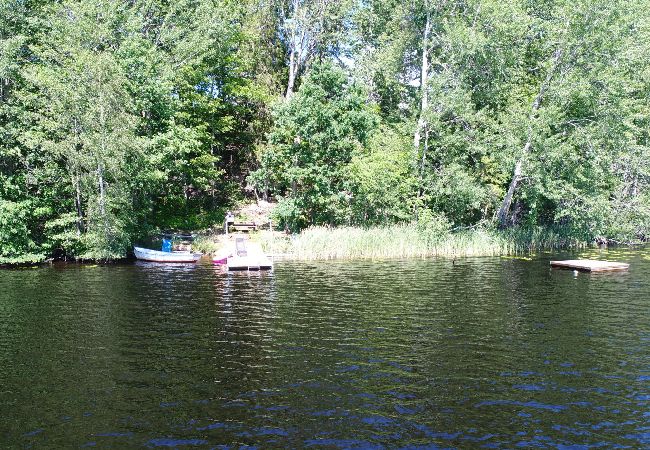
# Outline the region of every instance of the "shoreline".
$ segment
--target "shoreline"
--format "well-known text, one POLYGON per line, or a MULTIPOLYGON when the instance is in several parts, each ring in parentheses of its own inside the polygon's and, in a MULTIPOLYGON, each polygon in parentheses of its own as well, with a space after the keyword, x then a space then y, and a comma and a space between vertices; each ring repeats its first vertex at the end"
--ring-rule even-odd
POLYGON ((521 255, 543 250, 557 250, 589 247, 591 243, 555 234, 547 230, 522 233, 520 232, 487 230, 483 229, 454 232, 435 230, 422 230, 413 225, 397 225, 389 227, 364 228, 348 227, 333 228, 319 227, 308 228, 299 234, 288 236, 269 235, 262 232, 260 238, 267 253, 281 253, 294 260, 340 260, 363 259, 396 259, 438 257, 445 258, 521 255))
MULTIPOLYGON (((449 259, 477 257, 520 256, 542 251, 575 250, 602 247, 598 242, 578 239, 547 228, 494 230, 484 228, 451 232, 438 230, 422 230, 413 224, 369 228, 353 227, 312 227, 291 235, 278 231, 263 230, 244 235, 254 242, 258 242, 269 256, 285 261, 379 260, 438 258, 449 259)), ((84 265, 107 265, 129 263, 138 260, 132 256, 111 259, 82 259, 45 257, 41 261, 10 263, 0 263, 0 269, 17 269, 52 265, 62 263, 84 265)), ((203 252, 205 257, 211 257, 223 243, 225 234, 204 234, 197 240, 195 250, 203 252)), ((635 247, 647 245, 649 242, 622 242, 609 240, 605 248, 635 247)))

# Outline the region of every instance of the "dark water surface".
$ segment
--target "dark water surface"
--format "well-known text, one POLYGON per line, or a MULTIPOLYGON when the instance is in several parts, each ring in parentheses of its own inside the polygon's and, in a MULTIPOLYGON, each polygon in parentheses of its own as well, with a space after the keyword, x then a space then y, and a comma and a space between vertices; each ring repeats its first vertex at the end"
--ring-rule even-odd
POLYGON ((549 269, 548 260, 562 255, 541 254, 529 260, 500 258, 366 262, 279 262, 273 275, 223 274, 208 264, 170 266, 150 264, 107 266, 62 265, 44 268, 0 271, 0 448, 140 447, 259 448, 285 447, 344 448, 650 448, 650 250, 611 250, 600 257, 632 263, 629 273, 588 274, 549 269))

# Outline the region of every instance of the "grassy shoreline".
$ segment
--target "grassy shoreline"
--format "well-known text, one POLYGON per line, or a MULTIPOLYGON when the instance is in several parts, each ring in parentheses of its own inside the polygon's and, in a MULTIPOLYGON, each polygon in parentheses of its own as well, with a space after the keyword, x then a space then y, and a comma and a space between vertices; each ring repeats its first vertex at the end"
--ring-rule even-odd
MULTIPOLYGON (((435 257, 448 258, 525 255, 541 251, 580 249, 597 246, 594 242, 571 236, 564 232, 547 228, 498 230, 487 228, 481 228, 450 231, 438 228, 426 229, 414 224, 402 224, 367 228, 357 227, 310 227, 297 234, 289 235, 284 232, 263 230, 249 235, 250 240, 260 243, 266 253, 291 260, 316 260, 397 259, 435 257)), ((219 233, 199 232, 193 246, 194 250, 209 255, 216 253, 225 243, 226 235, 219 233)), ((42 265, 54 262, 53 258, 14 261, 0 260, 0 268, 16 268, 42 265)), ((105 260, 87 259, 70 259, 69 262, 79 264, 101 264, 123 262, 130 258, 118 258, 105 260)), ((637 245, 645 242, 615 243, 615 245, 637 245)))
POLYGON ((265 250, 270 253, 281 254, 290 259, 305 260, 354 259, 376 259, 442 257, 452 258, 478 256, 498 256, 526 254, 541 250, 555 250, 587 247, 592 244, 551 230, 542 228, 531 230, 502 230, 481 229, 447 232, 422 230, 415 225, 395 225, 393 226, 369 228, 345 227, 336 228, 318 227, 308 228, 299 234, 290 236, 261 232, 259 238, 265 250))

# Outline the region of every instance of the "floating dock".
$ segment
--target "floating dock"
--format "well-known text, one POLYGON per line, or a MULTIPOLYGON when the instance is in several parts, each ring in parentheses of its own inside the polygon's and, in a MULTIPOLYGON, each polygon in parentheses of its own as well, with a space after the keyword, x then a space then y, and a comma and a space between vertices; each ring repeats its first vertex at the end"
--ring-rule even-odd
POLYGON ((567 260, 563 261, 551 261, 550 263, 551 267, 558 268, 570 269, 589 272, 620 271, 628 270, 629 264, 625 263, 597 260, 567 260))
MULTIPOLYGON (((256 243, 247 242, 242 236, 235 239, 235 246, 230 251, 226 251, 228 255, 226 262, 227 269, 231 271, 248 271, 269 270, 273 270, 273 261, 264 254, 260 245, 256 243)), ((218 261, 223 262, 223 258, 218 261)))
POLYGON ((229 271, 247 271, 270 270, 273 268, 273 264, 271 260, 264 256, 247 256, 243 257, 235 256, 227 259, 227 267, 229 271))

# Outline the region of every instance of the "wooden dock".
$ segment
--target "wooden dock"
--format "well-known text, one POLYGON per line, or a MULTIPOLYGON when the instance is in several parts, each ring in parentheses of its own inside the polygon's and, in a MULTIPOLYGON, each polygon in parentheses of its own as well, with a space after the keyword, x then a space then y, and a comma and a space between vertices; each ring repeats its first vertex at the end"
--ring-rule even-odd
POLYGON ((228 258, 227 263, 227 268, 231 271, 248 271, 273 270, 273 264, 271 260, 264 256, 246 256, 242 257, 238 256, 228 258))
POLYGON ((241 236, 235 239, 235 248, 230 252, 231 256, 228 256, 226 265, 228 270, 235 271, 268 270, 272 270, 274 262, 265 255, 260 245, 256 243, 251 243, 241 236))
POLYGON ((622 271, 628 270, 629 264, 625 263, 597 260, 566 260, 562 261, 551 261, 550 263, 551 267, 557 268, 570 269, 589 272, 622 271))

